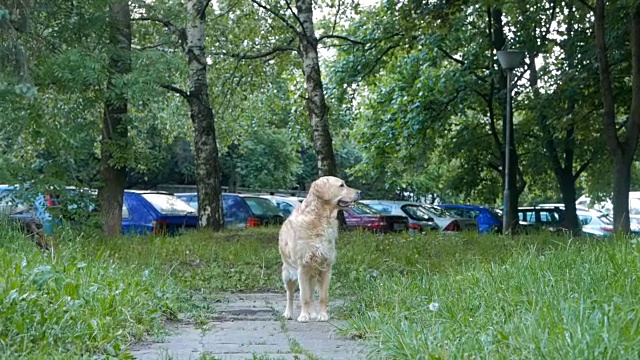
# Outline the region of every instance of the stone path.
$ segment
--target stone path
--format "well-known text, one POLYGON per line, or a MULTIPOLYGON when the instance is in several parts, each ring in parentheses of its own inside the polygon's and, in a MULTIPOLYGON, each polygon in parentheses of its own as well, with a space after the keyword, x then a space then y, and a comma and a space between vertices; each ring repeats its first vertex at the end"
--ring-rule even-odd
POLYGON ((267 360, 285 359, 350 360, 364 359, 366 354, 363 344, 358 341, 340 338, 333 332, 345 322, 339 321, 298 323, 294 320, 285 320, 279 316, 285 305, 284 294, 274 294, 263 293, 255 294, 230 295, 228 301, 217 305, 218 319, 210 323, 202 329, 198 329, 191 325, 181 325, 161 343, 139 345, 133 349, 132 354, 138 360, 175 360, 204 359, 237 360, 244 359, 267 360))

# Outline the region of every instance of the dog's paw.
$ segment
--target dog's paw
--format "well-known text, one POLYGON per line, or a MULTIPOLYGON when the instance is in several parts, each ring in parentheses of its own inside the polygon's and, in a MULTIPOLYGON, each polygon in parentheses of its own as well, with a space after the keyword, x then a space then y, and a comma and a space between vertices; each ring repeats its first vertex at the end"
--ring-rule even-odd
POLYGON ((292 314, 290 310, 288 309, 286 309, 282 316, 286 319, 288 320, 292 319, 292 314))
POLYGON ((299 322, 308 322, 309 320, 309 314, 300 314, 300 315, 297 320, 299 322))
POLYGON ((325 322, 329 320, 330 317, 329 316, 327 313, 322 313, 318 316, 317 320, 321 322, 325 322))

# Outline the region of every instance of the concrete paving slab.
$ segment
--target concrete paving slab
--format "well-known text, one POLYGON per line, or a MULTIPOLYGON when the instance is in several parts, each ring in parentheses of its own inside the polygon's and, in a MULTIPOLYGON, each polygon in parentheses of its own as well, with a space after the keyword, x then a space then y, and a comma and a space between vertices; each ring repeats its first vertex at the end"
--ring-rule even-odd
MULTIPOLYGON (((338 337, 335 332, 339 327, 344 326, 344 321, 339 321, 298 323, 294 320, 285 321, 279 316, 285 305, 285 294, 258 293, 254 294, 229 294, 225 300, 216 305, 217 314, 215 320, 202 329, 198 329, 190 325, 181 325, 176 327, 172 334, 166 337, 163 342, 157 343, 137 344, 131 352, 135 359, 144 360, 180 360, 203 359, 238 360, 242 359, 269 360, 283 359, 356 360, 365 358, 365 348, 362 342, 338 337)), ((331 305, 335 306, 340 302, 334 301, 331 305)))

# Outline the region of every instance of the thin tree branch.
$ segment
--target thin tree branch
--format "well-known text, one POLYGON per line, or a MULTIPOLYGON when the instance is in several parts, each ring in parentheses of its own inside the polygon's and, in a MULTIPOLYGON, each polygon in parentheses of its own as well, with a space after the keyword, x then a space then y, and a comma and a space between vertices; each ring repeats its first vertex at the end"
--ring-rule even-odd
POLYGON ((590 4, 585 0, 579 0, 577 1, 586 7, 591 11, 593 12, 595 8, 594 7, 594 6, 590 4))
POLYGON ((452 55, 447 51, 441 47, 437 47, 437 49, 443 53, 444 53, 445 56, 450 59, 462 66, 466 65, 466 62, 462 60, 457 58, 452 55))
POLYGON ((175 25, 170 21, 163 19, 155 17, 136 17, 131 19, 131 21, 146 21, 155 22, 161 24, 173 34, 178 38, 178 42, 181 48, 184 50, 186 49, 187 35, 185 29, 175 25))
POLYGON ((168 84, 160 84, 159 86, 165 89, 173 92, 176 93, 181 96, 186 100, 189 100, 190 96, 187 92, 175 86, 168 84))
POLYGON ((395 45, 391 45, 384 50, 376 59, 374 63, 370 69, 361 76, 361 78, 364 78, 370 75, 375 69, 378 64, 387 53, 396 48, 400 46, 400 44, 393 44, 395 45))
POLYGON ((325 39, 340 39, 345 41, 350 42, 353 44, 360 45, 366 45, 367 43, 361 41, 355 40, 345 36, 340 35, 326 34, 328 35, 323 35, 318 38, 318 42, 320 42, 325 39))
POLYGON ((298 50, 292 46, 278 46, 269 50, 262 52, 250 54, 246 53, 239 53, 217 52, 213 52, 209 55, 218 56, 223 56, 228 57, 245 60, 250 60, 264 58, 275 54, 281 52, 290 52, 288 51, 294 52, 298 50))
POLYGON ((300 33, 297 28, 292 25, 283 15, 269 7, 257 0, 249 0, 257 6, 266 11, 270 13, 276 17, 281 21, 297 35, 298 35, 299 37, 300 33))
POLYGON ((157 50, 163 52, 172 54, 176 52, 176 50, 168 48, 165 48, 164 45, 169 45, 166 43, 160 43, 154 45, 142 46, 132 45, 132 49, 139 50, 137 51, 153 50, 157 50))
POLYGON ((486 166, 494 170, 500 174, 502 174, 502 170, 500 166, 494 163, 490 162, 486 163, 486 166))
POLYGON ((593 157, 592 155, 586 162, 582 164, 574 175, 573 178, 574 178, 574 182, 578 180, 581 175, 587 168, 591 163, 593 159, 593 157))
POLYGON ((338 0, 338 5, 334 19, 331 31, 331 35, 335 33, 335 29, 341 8, 342 2, 342 0, 338 0))
POLYGON ((300 26, 300 28, 305 36, 309 36, 306 32, 306 31, 303 24, 301 20, 297 14, 293 9, 289 0, 285 0, 285 2, 287 5, 287 7, 290 12, 294 17, 300 26))

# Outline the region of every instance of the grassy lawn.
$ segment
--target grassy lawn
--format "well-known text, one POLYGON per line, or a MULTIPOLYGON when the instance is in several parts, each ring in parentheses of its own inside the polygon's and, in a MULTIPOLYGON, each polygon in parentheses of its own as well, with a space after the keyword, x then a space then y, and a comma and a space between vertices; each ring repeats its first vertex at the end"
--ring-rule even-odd
MULTIPOLYGON (((373 358, 404 359, 470 358, 565 359, 637 358, 640 354, 640 320, 639 247, 627 239, 598 241, 542 235, 512 238, 470 235, 455 237, 391 235, 382 237, 364 233, 342 234, 338 242, 339 250, 332 286, 333 296, 348 299, 347 304, 333 313, 349 321, 342 333, 370 341, 373 358)), ((0 229, 0 314, 0 358, 80 358, 94 354, 127 358, 126 347, 139 339, 160 334, 167 320, 205 322, 215 310, 215 302, 223 292, 282 291, 279 256, 277 252, 277 229, 262 229, 216 234, 204 231, 173 238, 124 238, 107 240, 100 237, 69 232, 61 235, 53 255, 40 252, 17 232, 0 229)))

